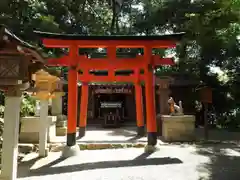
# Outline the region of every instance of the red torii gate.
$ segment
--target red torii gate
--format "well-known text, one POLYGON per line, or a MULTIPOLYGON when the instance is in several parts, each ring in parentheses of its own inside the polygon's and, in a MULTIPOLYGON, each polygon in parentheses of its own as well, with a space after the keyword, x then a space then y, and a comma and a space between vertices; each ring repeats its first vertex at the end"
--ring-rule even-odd
POLYGON ((144 133, 144 125, 142 101, 142 95, 141 82, 145 82, 146 106, 146 121, 148 137, 148 145, 156 146, 157 140, 157 135, 156 114, 154 92, 155 90, 153 70, 155 66, 164 65, 173 65, 174 63, 172 59, 168 58, 161 58, 155 55, 152 55, 152 48, 167 48, 176 47, 176 43, 181 40, 184 33, 180 33, 160 36, 89 36, 73 35, 57 34, 41 32, 35 32, 41 37, 45 47, 54 48, 69 48, 69 54, 62 57, 48 60, 48 66, 65 66, 69 67, 68 78, 68 112, 67 135, 67 146, 70 147, 76 144, 77 93, 77 82, 82 81, 82 88, 79 125, 80 124, 79 132, 80 136, 84 135, 87 122, 88 88, 88 82, 102 82, 106 81, 121 82, 132 82, 135 86, 136 112, 138 132, 139 135, 144 133), (89 58, 86 56, 79 55, 79 48, 107 48, 107 58, 89 58), (144 55, 139 55, 135 58, 117 58, 116 53, 116 48, 144 48, 144 55), (90 70, 108 70, 108 76, 98 76, 90 74, 90 70), (134 74, 127 76, 115 75, 115 70, 133 70, 134 74), (144 74, 140 74, 140 70, 144 70, 144 74), (79 70, 83 71, 80 75, 79 70))

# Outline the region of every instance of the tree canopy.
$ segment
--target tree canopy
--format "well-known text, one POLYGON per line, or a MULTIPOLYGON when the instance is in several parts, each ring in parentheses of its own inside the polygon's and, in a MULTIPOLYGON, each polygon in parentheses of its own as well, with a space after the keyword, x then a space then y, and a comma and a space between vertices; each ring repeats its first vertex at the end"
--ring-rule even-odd
POLYGON ((214 88, 214 101, 216 106, 217 112, 221 115, 238 112, 239 117, 240 105, 240 0, 178 0, 77 0, 6 0, 0 2, 0 23, 5 24, 21 37, 30 42, 37 44, 37 40, 33 33, 34 30, 53 32, 85 34, 93 35, 120 34, 129 34, 133 35, 146 34, 162 34, 174 32, 186 32, 185 38, 178 46, 175 50, 162 51, 158 52, 163 55, 174 55, 176 58, 176 65, 171 68, 167 67, 157 69, 157 74, 177 72, 175 73, 186 73, 195 78, 214 88))

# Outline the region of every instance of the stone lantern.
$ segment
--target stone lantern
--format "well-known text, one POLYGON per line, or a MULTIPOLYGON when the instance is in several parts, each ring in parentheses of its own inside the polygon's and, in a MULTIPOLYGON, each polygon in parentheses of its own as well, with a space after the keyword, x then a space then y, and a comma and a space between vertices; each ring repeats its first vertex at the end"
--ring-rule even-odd
POLYGON ((26 57, 22 55, 15 55, 7 54, 5 55, 0 53, 0 89, 4 90, 4 91, 9 89, 15 86, 17 86, 19 87, 24 85, 25 84, 23 83, 28 81, 28 75, 27 77, 28 71, 28 60, 26 60, 26 57))
POLYGON ((65 135, 66 127, 65 129, 67 119, 65 115, 53 113, 53 110, 60 109, 62 108, 61 100, 62 101, 61 97, 64 96, 63 85, 64 81, 59 78, 59 77, 51 75, 52 73, 51 74, 43 70, 42 70, 35 73, 32 78, 35 82, 35 86, 33 90, 32 96, 40 100, 47 100, 52 99, 52 107, 51 111, 53 116, 56 116, 57 120, 56 125, 56 132, 57 136, 60 135, 65 135))
MULTIPOLYGON (((35 82, 35 86, 33 90, 32 96, 40 100, 41 107, 40 110, 40 122, 41 130, 39 133, 39 155, 42 156, 46 156, 48 151, 47 150, 47 134, 49 134, 48 129, 49 123, 53 124, 53 121, 56 122, 56 116, 48 116, 48 105, 49 99, 59 97, 64 95, 62 87, 63 87, 61 79, 59 77, 51 75, 51 74, 44 70, 40 70, 36 72, 36 73, 32 75, 32 80, 36 81, 35 82)), ((54 137, 56 135, 56 131, 55 130, 55 134, 54 137)))
POLYGON ((52 86, 51 95, 52 98, 58 98, 64 96, 65 94, 63 91, 63 81, 61 81, 61 79, 56 80, 58 81, 53 82, 52 86))
POLYGON ((34 70, 40 69, 35 66, 37 65, 44 66, 44 61, 41 55, 37 49, 31 45, 25 42, 18 37, 9 29, 4 25, 0 25, 0 90, 5 92, 5 99, 4 122, 4 126, 1 165, 1 170, 0 179, 8 179, 17 180, 17 161, 19 133, 20 112, 20 106, 22 99, 22 92, 30 87, 31 81, 32 67, 36 67, 34 70))
POLYGON ((33 93, 33 97, 34 95, 37 99, 44 100, 42 99, 46 100, 51 98, 63 96, 64 94, 62 86, 63 88, 63 86, 60 78, 53 76, 47 72, 43 70, 39 70, 41 71, 37 71, 32 77, 33 80, 35 80, 35 87, 33 93))

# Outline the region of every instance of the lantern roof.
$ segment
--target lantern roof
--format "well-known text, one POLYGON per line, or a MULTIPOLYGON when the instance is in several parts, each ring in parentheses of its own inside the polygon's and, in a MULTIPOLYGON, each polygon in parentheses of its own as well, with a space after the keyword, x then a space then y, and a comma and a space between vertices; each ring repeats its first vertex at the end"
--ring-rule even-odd
POLYGON ((33 46, 27 42, 24 41, 15 35, 6 25, 0 24, 0 59, 2 55, 11 57, 12 56, 17 57, 15 56, 20 56, 24 58, 30 57, 31 62, 34 67, 32 68, 36 71, 40 69, 44 69, 46 71, 51 75, 60 77, 60 73, 56 70, 50 69, 45 65, 45 58, 42 53, 37 47, 33 46), (8 44, 13 44, 13 46, 8 46, 8 44))
MULTIPOLYGON (((45 64, 45 59, 42 55, 42 54, 39 50, 39 49, 24 41, 15 35, 7 26, 0 24, 0 61, 3 65, 6 61, 10 60, 14 60, 18 61, 23 60, 20 64, 26 64, 25 70, 26 70, 30 73, 34 73, 39 70, 42 69, 48 71, 47 65, 46 67, 45 64)), ((8 85, 12 85, 6 78, 6 83, 1 82, 0 90, 4 90, 7 89, 8 85)), ((20 83, 24 84, 28 84, 32 85, 30 80, 28 76, 24 76, 23 81, 20 83)), ((49 71, 50 74, 54 76, 60 76, 57 72, 49 71)), ((26 85, 26 89, 30 87, 29 86, 27 87, 26 85)), ((19 69, 23 70, 23 67, 19 69)))

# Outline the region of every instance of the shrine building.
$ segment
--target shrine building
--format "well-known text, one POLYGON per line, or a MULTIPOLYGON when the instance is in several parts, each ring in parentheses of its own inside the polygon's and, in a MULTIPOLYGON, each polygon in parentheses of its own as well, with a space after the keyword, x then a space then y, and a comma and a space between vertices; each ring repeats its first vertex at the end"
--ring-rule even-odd
MULTIPOLYGON (((107 127, 107 124, 104 123, 104 116, 110 113, 114 115, 118 115, 120 122, 119 126, 131 125, 136 123, 136 113, 135 94, 134 85, 127 83, 99 83, 95 82, 97 83, 92 83, 89 87, 88 104, 87 123, 93 125, 102 125, 103 127, 107 127)), ((194 90, 198 83, 197 81, 193 80, 188 76, 184 75, 172 75, 168 77, 155 77, 156 86, 155 87, 155 98, 156 114, 169 114, 169 106, 167 102, 171 95, 177 102, 181 100, 184 104, 184 112, 187 114, 194 114, 195 110, 193 104, 195 99, 190 97, 190 95, 194 95, 194 90), (185 96, 186 92, 189 96, 185 96)), ((67 115, 67 85, 64 86, 65 96, 63 96, 62 110, 63 114, 67 115)), ((78 105, 80 108, 81 98, 81 84, 79 81, 78 92, 78 105)), ((143 109, 144 118, 146 115, 146 110, 144 98, 143 99, 143 109)), ((142 90, 143 98, 145 95, 144 84, 142 90)), ((78 120, 80 115, 81 111, 78 111, 78 120)), ((112 127, 110 122, 109 127, 112 127)))

